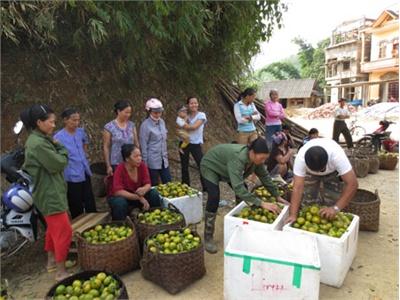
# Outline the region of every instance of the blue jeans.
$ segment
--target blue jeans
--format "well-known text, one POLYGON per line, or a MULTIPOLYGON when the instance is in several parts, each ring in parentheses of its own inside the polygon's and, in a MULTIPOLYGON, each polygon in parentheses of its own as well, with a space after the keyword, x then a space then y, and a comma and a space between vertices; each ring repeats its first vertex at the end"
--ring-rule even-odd
POLYGON ((282 131, 282 125, 266 125, 265 132, 265 136, 267 144, 269 151, 271 151, 272 147, 272 135, 276 132, 282 131))
POLYGON ((155 186, 159 184, 159 178, 161 178, 162 183, 167 183, 171 181, 172 180, 170 172, 169 167, 165 168, 166 167, 162 167, 162 169, 149 169, 151 184, 153 186, 155 186))
MULTIPOLYGON (((143 208, 141 201, 129 200, 123 197, 115 196, 116 197, 111 197, 107 200, 111 209, 112 220, 125 220, 131 208, 143 208)), ((156 189, 152 189, 146 193, 144 197, 149 203, 150 207, 160 207, 162 202, 161 203, 161 198, 156 189)))

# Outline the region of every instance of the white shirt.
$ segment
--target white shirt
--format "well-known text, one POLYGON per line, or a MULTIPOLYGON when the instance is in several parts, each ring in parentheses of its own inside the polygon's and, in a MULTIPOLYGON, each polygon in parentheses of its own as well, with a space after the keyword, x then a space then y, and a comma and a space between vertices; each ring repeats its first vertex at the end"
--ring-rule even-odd
POLYGON ((350 112, 347 106, 345 106, 342 108, 339 106, 340 107, 336 108, 335 113, 335 120, 339 120, 344 121, 344 119, 339 119, 338 117, 339 115, 350 116, 350 112))
POLYGON ((339 144, 337 144, 334 140, 327 138, 315 138, 306 143, 304 146, 302 146, 297 155, 294 164, 293 171, 296 176, 304 177, 308 174, 322 176, 330 174, 336 171, 338 172, 339 176, 341 176, 347 173, 352 170, 351 164, 344 151, 339 144), (305 159, 305 154, 308 149, 314 146, 319 146, 325 149, 328 155, 328 160, 325 172, 318 172, 312 171, 306 166, 305 159))
POLYGON ((182 118, 178 116, 176 120, 176 124, 180 127, 182 128, 185 124, 187 124, 185 120, 185 119, 182 118))
POLYGON ((192 119, 189 115, 188 121, 189 125, 193 125, 197 120, 201 120, 202 122, 201 126, 195 130, 191 131, 189 131, 189 135, 190 143, 193 144, 202 144, 204 143, 203 139, 203 135, 204 125, 206 124, 207 120, 206 114, 203 112, 197 112, 197 113, 192 119))

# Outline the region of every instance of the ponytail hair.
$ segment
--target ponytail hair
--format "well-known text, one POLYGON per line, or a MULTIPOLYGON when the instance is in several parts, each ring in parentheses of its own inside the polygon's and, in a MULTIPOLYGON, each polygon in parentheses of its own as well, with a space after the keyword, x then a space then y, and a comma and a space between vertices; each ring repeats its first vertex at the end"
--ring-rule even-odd
POLYGON ((265 139, 261 137, 259 137, 253 141, 248 145, 248 149, 255 151, 253 152, 257 154, 261 153, 268 154, 269 152, 269 150, 265 139))
POLYGON ((237 102, 241 100, 247 96, 251 96, 257 93, 256 89, 252 88, 246 88, 243 92, 239 94, 237 101, 237 102))
POLYGON ((20 118, 24 125, 27 130, 32 130, 37 128, 37 122, 38 120, 45 121, 48 119, 50 114, 54 114, 54 111, 49 107, 47 105, 35 104, 22 112, 20 115, 20 118))

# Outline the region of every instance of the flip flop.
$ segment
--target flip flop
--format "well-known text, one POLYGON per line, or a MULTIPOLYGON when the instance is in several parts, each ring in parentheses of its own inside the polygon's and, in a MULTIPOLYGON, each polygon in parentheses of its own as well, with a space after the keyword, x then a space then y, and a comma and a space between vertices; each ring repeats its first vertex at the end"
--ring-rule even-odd
MULTIPOLYGON (((77 265, 77 261, 75 260, 67 260, 65 263, 66 270, 67 269, 69 269, 75 267, 77 265)), ((46 266, 46 269, 48 273, 56 272, 57 268, 56 266, 46 266)))
POLYGON ((50 273, 55 272, 57 268, 55 267, 57 266, 46 266, 46 269, 48 273, 50 273))

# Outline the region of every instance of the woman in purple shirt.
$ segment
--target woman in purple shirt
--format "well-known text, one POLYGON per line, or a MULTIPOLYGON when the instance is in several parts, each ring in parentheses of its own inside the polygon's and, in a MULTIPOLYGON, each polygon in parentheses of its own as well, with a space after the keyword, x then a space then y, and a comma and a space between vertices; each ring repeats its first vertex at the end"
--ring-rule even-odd
POLYGON ((64 171, 64 178, 67 183, 67 195, 69 208, 72 219, 78 216, 84 212, 96 212, 96 206, 91 184, 90 176, 92 175, 86 155, 87 151, 88 139, 84 129, 79 127, 80 119, 80 114, 75 108, 68 108, 61 115, 64 122, 64 128, 55 134, 54 139, 61 143, 68 150, 68 164, 64 171))
POLYGON ((122 100, 114 103, 114 111, 116 115, 116 118, 104 126, 103 137, 103 147, 104 157, 107 169, 107 175, 112 175, 117 165, 123 161, 121 153, 121 147, 125 144, 133 144, 139 148, 139 143, 135 124, 129 120, 132 114, 132 106, 128 100, 122 100))

